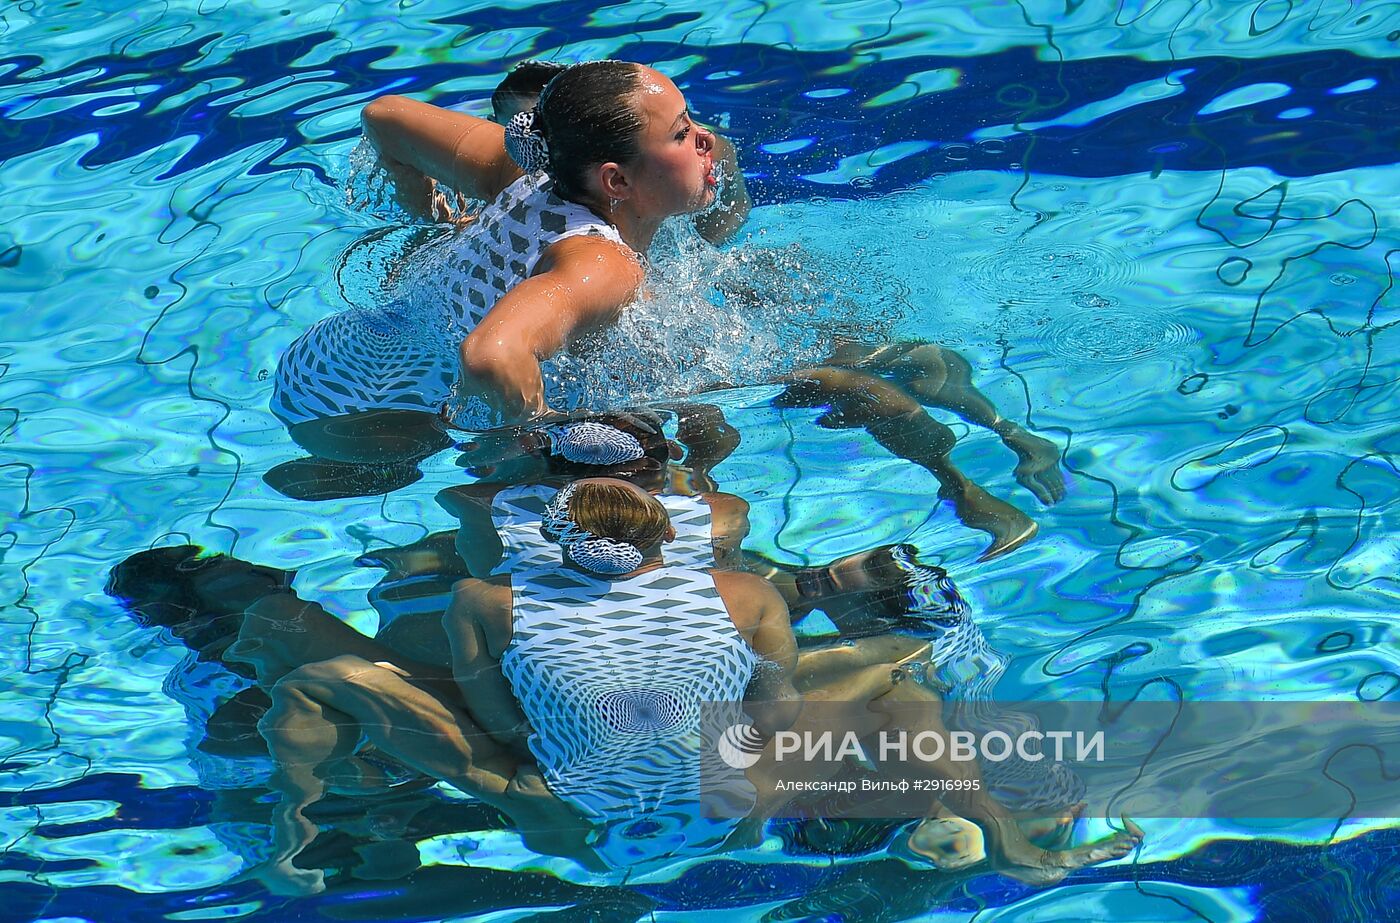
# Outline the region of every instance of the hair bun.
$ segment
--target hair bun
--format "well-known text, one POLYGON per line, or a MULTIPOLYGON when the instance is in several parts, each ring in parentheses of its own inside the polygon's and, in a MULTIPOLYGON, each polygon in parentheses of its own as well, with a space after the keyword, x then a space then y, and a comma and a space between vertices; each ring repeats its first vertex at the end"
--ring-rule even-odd
POLYGON ((645 452, 639 440, 634 436, 610 425, 593 421, 582 421, 549 427, 543 430, 548 440, 550 454, 559 456, 570 462, 600 466, 610 466, 645 458, 645 452))
POLYGON ((509 156, 528 174, 547 172, 550 167, 548 145, 540 129, 537 107, 516 114, 510 119, 505 128, 505 149, 509 156))
POLYGON ((569 558, 578 566, 596 573, 614 576, 628 573, 638 568, 644 560, 642 552, 633 545, 608 538, 595 537, 573 542, 566 547, 569 558))

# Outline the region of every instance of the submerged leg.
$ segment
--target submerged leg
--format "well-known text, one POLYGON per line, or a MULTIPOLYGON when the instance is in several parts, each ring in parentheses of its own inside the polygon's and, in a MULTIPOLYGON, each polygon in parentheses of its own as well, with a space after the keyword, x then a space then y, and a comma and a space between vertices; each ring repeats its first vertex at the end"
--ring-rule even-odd
POLYGON ((273 687, 273 707, 259 724, 278 767, 275 781, 284 796, 276 821, 277 854, 264 875, 300 883, 291 861, 314 838, 315 828, 306 820, 303 809, 321 798, 330 784, 360 775, 354 751, 362 736, 378 750, 431 777, 446 782, 507 814, 533 849, 580 859, 590 826, 550 793, 532 767, 522 765, 474 724, 465 711, 453 704, 457 688, 448 676, 414 677, 386 662, 374 663, 356 656, 341 656, 293 670, 273 687))
POLYGON ((972 366, 957 352, 932 344, 902 344, 872 351, 859 363, 860 367, 886 374, 925 404, 949 410, 968 422, 992 430, 1018 458, 1014 477, 1043 503, 1052 504, 1063 498, 1065 490, 1064 479, 1059 467, 1060 448, 1048 440, 1001 416, 994 405, 972 382, 972 366))
POLYGON ((826 426, 863 427, 878 443, 896 455, 927 469, 940 483, 939 497, 951 502, 958 517, 967 526, 993 535, 993 541, 980 558, 985 560, 1007 553, 1034 536, 1037 526, 1030 518, 1009 504, 994 497, 960 471, 951 460, 950 453, 956 441, 951 429, 929 417, 915 399, 901 388, 867 372, 846 368, 820 367, 795 372, 786 391, 775 400, 780 407, 828 406, 819 422, 826 426))

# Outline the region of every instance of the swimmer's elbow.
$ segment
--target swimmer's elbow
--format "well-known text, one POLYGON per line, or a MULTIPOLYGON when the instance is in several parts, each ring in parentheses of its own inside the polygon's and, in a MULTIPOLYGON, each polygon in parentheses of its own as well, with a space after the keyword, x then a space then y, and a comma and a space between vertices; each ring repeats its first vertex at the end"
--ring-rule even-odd
POLYGON ((361 121, 365 133, 373 138, 380 132, 391 126, 402 110, 406 97, 391 95, 376 98, 362 108, 361 113, 361 121))
POLYGON ((491 342, 469 336, 461 343, 460 352, 462 370, 468 377, 483 381, 492 381, 500 378, 511 365, 512 361, 518 361, 519 357, 510 355, 515 351, 500 341, 491 342))
POLYGON ((797 722, 803 709, 803 699, 790 685, 783 693, 777 694, 770 700, 758 702, 747 702, 744 707, 753 727, 766 737, 771 737, 780 732, 792 728, 797 722))

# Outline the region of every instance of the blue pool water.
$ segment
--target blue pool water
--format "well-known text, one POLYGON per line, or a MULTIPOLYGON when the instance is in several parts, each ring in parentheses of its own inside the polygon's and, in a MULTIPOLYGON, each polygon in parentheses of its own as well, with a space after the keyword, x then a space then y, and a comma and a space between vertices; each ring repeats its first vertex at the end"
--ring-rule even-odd
POLYGON ((278 355, 310 323, 357 300, 373 280, 347 253, 384 222, 345 203, 340 187, 365 101, 392 91, 479 113, 507 65, 528 56, 650 61, 679 82, 695 111, 735 140, 757 204, 741 254, 796 245, 805 292, 837 293, 902 336, 932 340, 962 351, 997 405, 1064 448, 1070 495, 1047 509, 1011 479, 1012 457, 986 433, 954 422, 962 467, 1040 521, 1040 537, 1014 555, 977 565, 984 537, 957 524, 925 472, 890 457, 860 431, 818 428, 815 410, 775 410, 760 386, 713 396, 744 441, 714 476, 751 503, 753 547, 786 564, 819 561, 889 541, 909 541, 954 572, 991 643, 1011 658, 1004 698, 1394 699, 1400 696, 1396 627, 1400 522, 1400 295, 1396 295, 1400 5, 1380 2, 883 2, 454 3, 170 2, 148 8, 24 0, 0 10, 0 441, 0 633, 6 648, 0 715, 0 920, 348 919, 1373 921, 1400 918, 1400 837, 1391 821, 1148 821, 1141 851, 1040 892, 991 875, 950 879, 875 857, 836 861, 794 854, 775 835, 760 849, 615 886, 531 853, 472 802, 440 792, 368 812, 328 801, 321 813, 331 888, 318 898, 285 900, 237 878, 270 810, 255 779, 214 788, 189 754, 187 712, 170 694, 186 650, 130 621, 102 592, 110 565, 144 548, 187 541, 299 571, 297 586, 364 631, 376 627, 365 594, 380 572, 347 564, 370 549, 410 543, 454 523, 432 502, 435 489, 465 480, 450 452, 426 462, 422 481, 384 496, 297 504, 270 490, 261 475, 297 453, 266 408, 278 355))

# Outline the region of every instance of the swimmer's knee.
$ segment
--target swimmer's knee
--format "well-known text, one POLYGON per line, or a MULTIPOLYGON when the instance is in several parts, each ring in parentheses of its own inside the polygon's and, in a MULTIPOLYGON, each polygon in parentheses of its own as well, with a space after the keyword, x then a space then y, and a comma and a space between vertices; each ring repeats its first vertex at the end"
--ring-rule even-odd
POLYGON ((274 690, 285 689, 305 692, 312 687, 330 683, 362 683, 365 676, 382 668, 358 656, 346 654, 299 666, 289 672, 279 680, 274 690))
POLYGON ((775 401, 780 406, 798 406, 825 403, 854 422, 866 422, 900 417, 921 410, 921 405, 903 389, 875 375, 854 369, 819 367, 795 373, 787 391, 775 401))
POLYGON ((938 457, 948 455, 956 445, 956 434, 947 426, 929 416, 923 407, 897 414, 882 415, 866 424, 870 434, 883 444, 891 447, 898 452, 900 447, 908 446, 910 451, 917 451, 921 457, 931 456, 938 457))

